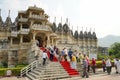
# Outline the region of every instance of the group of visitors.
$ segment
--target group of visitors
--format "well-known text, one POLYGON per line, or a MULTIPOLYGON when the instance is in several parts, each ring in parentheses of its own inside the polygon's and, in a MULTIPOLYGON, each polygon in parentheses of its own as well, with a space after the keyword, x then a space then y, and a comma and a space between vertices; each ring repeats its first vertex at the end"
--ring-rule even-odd
MULTIPOLYGON (((112 63, 110 59, 108 58, 105 60, 103 57, 102 62, 103 72, 107 71, 107 72, 110 76, 112 69, 112 63)), ((120 60, 117 58, 115 58, 114 61, 114 66, 116 70, 116 74, 119 73, 120 73, 120 60)))
MULTIPOLYGON (((54 57, 54 56, 60 61, 69 61, 71 65, 72 70, 73 69, 77 69, 77 66, 76 65, 78 61, 82 66, 83 70, 82 78, 83 77, 89 78, 88 72, 89 74, 90 70, 91 69, 93 73, 96 73, 96 65, 97 67, 96 63, 96 59, 94 58, 93 58, 90 60, 88 56, 86 54, 80 53, 76 50, 74 50, 74 51, 70 48, 68 51, 67 48, 63 48, 63 49, 60 53, 60 50, 55 46, 53 47, 49 47, 49 48, 44 50, 42 53, 43 63, 41 64, 45 65, 46 63, 46 59, 48 58, 47 51, 48 49, 50 53, 50 61, 53 61, 54 57)), ((109 74, 111 73, 112 65, 111 61, 108 57, 105 61, 104 57, 102 60, 103 73, 104 72, 108 71, 106 72, 109 74)), ((114 64, 116 71, 116 73, 120 73, 120 60, 117 58, 114 59, 114 64)), ((37 58, 36 56, 35 58, 37 58)))

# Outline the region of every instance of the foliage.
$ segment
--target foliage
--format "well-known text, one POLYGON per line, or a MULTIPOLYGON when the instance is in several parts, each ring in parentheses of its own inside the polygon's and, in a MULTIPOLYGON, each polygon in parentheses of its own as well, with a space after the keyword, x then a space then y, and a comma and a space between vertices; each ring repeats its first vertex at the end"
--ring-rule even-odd
POLYGON ((7 70, 11 70, 12 71, 12 75, 16 76, 20 75, 20 70, 24 67, 21 67, 17 68, 1 68, 0 71, 0 76, 6 76, 6 72, 7 70))
POLYGON ((28 65, 27 63, 19 63, 15 66, 18 67, 24 67, 28 65))
POLYGON ((103 58, 105 59, 109 56, 105 55, 104 55, 100 53, 97 55, 98 60, 102 60, 103 58))
POLYGON ((104 58, 105 59, 110 58, 111 60, 115 58, 115 56, 113 55, 109 55, 111 56, 99 53, 97 56, 98 60, 102 60, 104 58))
POLYGON ((1 62, 4 68, 7 68, 8 65, 6 61, 3 61, 1 62))
POLYGON ((112 56, 120 58, 120 43, 116 42, 114 44, 113 43, 109 49, 109 55, 112 56))

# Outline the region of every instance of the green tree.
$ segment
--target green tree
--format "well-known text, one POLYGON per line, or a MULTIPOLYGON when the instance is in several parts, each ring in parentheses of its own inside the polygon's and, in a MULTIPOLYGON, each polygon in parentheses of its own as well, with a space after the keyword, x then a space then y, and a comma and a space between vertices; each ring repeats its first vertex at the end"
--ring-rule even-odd
POLYGON ((109 50, 109 54, 110 56, 114 56, 120 58, 120 43, 116 42, 110 46, 109 50))

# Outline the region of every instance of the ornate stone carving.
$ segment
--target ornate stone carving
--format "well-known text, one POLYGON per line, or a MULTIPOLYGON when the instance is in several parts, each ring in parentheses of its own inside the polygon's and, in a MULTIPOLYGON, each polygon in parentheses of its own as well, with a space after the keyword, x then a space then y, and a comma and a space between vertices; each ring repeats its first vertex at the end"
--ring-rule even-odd
POLYGON ((62 32, 62 24, 60 22, 58 25, 57 31, 58 29, 58 32, 62 32))
POLYGON ((69 30, 69 28, 67 24, 64 24, 63 26, 63 30, 66 34, 69 30))
POLYGON ((75 31, 74 36, 75 39, 78 39, 78 31, 75 31))

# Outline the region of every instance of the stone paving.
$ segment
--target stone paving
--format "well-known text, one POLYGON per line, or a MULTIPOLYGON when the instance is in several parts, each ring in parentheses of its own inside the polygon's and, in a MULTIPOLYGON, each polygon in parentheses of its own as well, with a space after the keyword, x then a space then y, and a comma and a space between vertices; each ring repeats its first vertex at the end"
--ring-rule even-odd
MULTIPOLYGON (((82 78, 81 76, 79 77, 75 77, 64 79, 58 79, 61 80, 120 80, 120 74, 116 74, 115 71, 115 70, 113 67, 111 75, 109 75, 105 72, 101 72, 103 71, 101 69, 97 69, 96 73, 97 72, 96 74, 90 73, 89 78, 82 78)), ((12 77, 6 77, 4 78, 0 78, 0 80, 28 80, 26 78, 22 78, 12 77)))

